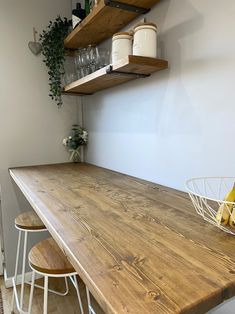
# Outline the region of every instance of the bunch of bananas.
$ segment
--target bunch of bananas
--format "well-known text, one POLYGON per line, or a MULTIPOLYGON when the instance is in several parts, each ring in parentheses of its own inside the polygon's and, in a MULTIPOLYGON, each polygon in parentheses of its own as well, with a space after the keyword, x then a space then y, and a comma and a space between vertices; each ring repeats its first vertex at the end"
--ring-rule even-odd
MULTIPOLYGON (((232 204, 226 203, 222 203, 219 208, 216 217, 216 219, 220 224, 225 225, 229 224, 231 227, 235 228, 235 206, 232 204)), ((224 200, 226 202, 235 202, 235 183, 232 189, 226 196, 224 200)))

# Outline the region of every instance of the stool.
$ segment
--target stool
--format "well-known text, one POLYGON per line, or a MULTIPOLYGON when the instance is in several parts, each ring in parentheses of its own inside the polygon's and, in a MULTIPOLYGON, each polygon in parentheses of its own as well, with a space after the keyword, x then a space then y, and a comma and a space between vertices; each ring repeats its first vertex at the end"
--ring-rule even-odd
POLYGON ((28 211, 30 212, 26 212, 22 213, 16 217, 15 222, 15 226, 19 231, 16 257, 15 272, 12 282, 13 282, 13 293, 12 306, 12 310, 13 312, 15 297, 16 299, 16 303, 18 311, 22 313, 23 312, 22 308, 23 304, 24 291, 25 277, 25 269, 26 257, 27 243, 28 233, 42 232, 47 231, 47 229, 43 223, 34 211, 28 211), (24 234, 23 252, 22 261, 22 272, 20 300, 20 302, 19 303, 16 287, 18 275, 19 254, 20 252, 21 238, 23 232, 24 234))
POLYGON ((82 314, 84 314, 83 308, 76 277, 77 274, 73 267, 68 260, 54 240, 53 238, 49 238, 38 243, 30 250, 29 255, 29 264, 33 272, 32 278, 30 295, 29 302, 28 314, 31 314, 34 288, 35 276, 36 273, 42 275, 44 278, 44 295, 43 314, 47 314, 48 298, 48 277, 65 278, 70 278, 76 290, 80 308, 82 314))

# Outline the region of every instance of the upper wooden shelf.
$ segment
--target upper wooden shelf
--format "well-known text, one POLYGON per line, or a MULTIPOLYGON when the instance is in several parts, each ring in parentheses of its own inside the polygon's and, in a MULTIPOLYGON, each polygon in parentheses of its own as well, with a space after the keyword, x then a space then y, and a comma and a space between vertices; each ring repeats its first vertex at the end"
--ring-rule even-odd
POLYGON ((85 47, 89 45, 95 45, 110 37, 121 29, 131 21, 144 12, 145 11, 140 8, 149 9, 161 0, 121 0, 117 1, 105 0, 100 0, 98 6, 94 8, 92 12, 67 36, 64 42, 66 48, 75 49, 81 47, 85 47), (134 11, 130 11, 130 9, 125 8, 125 5, 129 5, 137 7, 134 11))
POLYGON ((70 84, 64 88, 64 93, 69 94, 90 95, 97 92, 120 84, 142 77, 148 76, 153 73, 168 68, 168 62, 164 60, 146 57, 129 55, 125 58, 114 64, 103 68, 97 71, 70 84))

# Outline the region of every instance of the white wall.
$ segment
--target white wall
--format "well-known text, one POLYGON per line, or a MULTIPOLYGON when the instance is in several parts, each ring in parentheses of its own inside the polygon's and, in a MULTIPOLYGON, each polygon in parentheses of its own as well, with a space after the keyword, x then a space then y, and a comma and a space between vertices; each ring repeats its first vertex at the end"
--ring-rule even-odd
POLYGON ((84 117, 85 125, 89 131, 89 143, 86 155, 86 160, 92 163, 179 189, 184 189, 184 183, 186 179, 193 176, 222 175, 235 175, 233 134, 235 134, 235 109, 234 105, 235 93, 234 83, 235 51, 234 31, 235 27, 235 1, 231 0, 222 1, 218 0, 162 0, 147 16, 148 21, 155 22, 158 26, 159 32, 160 54, 169 61, 169 69, 157 73, 146 79, 140 79, 127 84, 104 91, 83 99, 84 105, 84 117))
POLYGON ((12 275, 15 256, 16 240, 16 232, 14 228, 14 218, 21 211, 30 207, 10 179, 8 172, 9 167, 37 164, 54 163, 68 161, 68 155, 61 143, 62 139, 67 135, 72 124, 78 121, 78 107, 76 97, 66 97, 62 108, 58 109, 56 105, 48 96, 48 81, 47 70, 42 61, 42 56, 36 57, 28 50, 28 42, 33 40, 31 29, 35 26, 40 33, 47 26, 50 19, 54 19, 59 14, 63 16, 69 16, 71 12, 71 1, 65 0, 20 0, 0 0, 0 35, 1 39, 0 50, 0 164, 0 181, 2 193, 3 228, 4 234, 6 264, 8 277, 12 275))

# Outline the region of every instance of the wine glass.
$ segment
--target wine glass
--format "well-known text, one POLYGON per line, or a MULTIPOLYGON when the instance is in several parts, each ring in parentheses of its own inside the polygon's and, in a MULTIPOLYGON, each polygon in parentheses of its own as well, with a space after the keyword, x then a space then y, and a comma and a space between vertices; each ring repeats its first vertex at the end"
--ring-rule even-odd
POLYGON ((99 57, 98 64, 98 68, 102 68, 106 66, 110 63, 110 51, 108 49, 104 48, 98 48, 99 57))
POLYGON ((74 56, 67 56, 65 57, 64 68, 65 72, 63 76, 62 84, 65 85, 63 84, 67 85, 74 81, 78 78, 76 69, 75 58, 74 56))
POLYGON ((98 48, 95 46, 91 46, 90 49, 90 66, 91 72, 95 72, 98 68, 98 65, 97 67, 99 57, 98 48))

